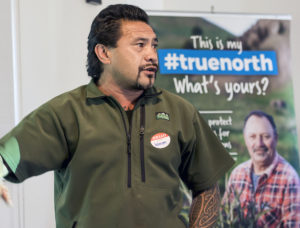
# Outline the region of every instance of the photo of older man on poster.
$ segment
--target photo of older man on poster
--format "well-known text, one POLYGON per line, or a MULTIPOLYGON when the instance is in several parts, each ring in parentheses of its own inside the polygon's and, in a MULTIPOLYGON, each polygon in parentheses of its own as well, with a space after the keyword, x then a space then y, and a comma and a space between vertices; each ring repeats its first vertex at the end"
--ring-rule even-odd
POLYGON ((234 221, 240 220, 242 227, 300 227, 300 180, 298 175, 294 168, 280 155, 280 151, 277 151, 278 134, 275 122, 272 116, 259 110, 249 112, 244 121, 243 133, 244 139, 250 158, 249 160, 238 165, 232 172, 227 183, 226 190, 223 199, 221 222, 224 227, 234 221))

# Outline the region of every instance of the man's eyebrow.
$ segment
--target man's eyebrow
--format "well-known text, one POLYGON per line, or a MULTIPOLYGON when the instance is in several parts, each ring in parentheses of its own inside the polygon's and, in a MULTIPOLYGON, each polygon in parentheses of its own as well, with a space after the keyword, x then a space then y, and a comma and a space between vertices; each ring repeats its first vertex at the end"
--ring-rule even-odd
MULTIPOLYGON (((138 37, 133 40, 135 41, 144 41, 145 42, 151 40, 149 38, 139 37, 138 37)), ((158 38, 154 38, 152 39, 154 42, 158 42, 158 38)))

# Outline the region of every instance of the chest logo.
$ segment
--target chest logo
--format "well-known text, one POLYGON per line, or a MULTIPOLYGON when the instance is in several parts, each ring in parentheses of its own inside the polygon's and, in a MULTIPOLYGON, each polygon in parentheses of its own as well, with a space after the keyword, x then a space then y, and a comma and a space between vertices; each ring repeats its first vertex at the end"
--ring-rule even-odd
POLYGON ((170 143, 171 140, 169 135, 166 133, 161 132, 156 134, 151 137, 151 143, 153 147, 161 149, 167 147, 170 143))
POLYGON ((168 120, 169 122, 170 119, 169 114, 164 112, 156 112, 156 118, 157 120, 161 119, 164 120, 168 120))

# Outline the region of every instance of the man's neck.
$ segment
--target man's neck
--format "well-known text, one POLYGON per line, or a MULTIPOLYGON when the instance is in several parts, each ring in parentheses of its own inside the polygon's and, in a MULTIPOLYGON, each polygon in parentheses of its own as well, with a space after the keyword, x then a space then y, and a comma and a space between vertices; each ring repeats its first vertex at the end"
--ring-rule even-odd
POLYGON ((253 170, 256 175, 260 175, 263 174, 268 167, 260 166, 258 166, 254 165, 253 168, 253 170))
POLYGON ((277 158, 277 151, 276 151, 272 159, 273 160, 266 164, 255 164, 253 161, 253 170, 256 175, 260 175, 268 172, 268 171, 271 167, 274 162, 277 158))
POLYGON ((122 88, 112 81, 110 80, 102 80, 104 81, 99 80, 98 85, 97 85, 99 90, 106 95, 114 97, 120 104, 123 108, 125 110, 131 110, 133 109, 138 98, 142 95, 143 91, 144 90, 134 90, 122 88))

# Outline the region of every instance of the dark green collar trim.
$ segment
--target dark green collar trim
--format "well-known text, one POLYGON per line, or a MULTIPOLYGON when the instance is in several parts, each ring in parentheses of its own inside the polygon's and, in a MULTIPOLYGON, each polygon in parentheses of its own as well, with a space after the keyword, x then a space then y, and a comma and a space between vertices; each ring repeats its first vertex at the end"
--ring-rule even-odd
MULTIPOLYGON (((87 84, 87 88, 86 97, 89 98, 102 98, 107 96, 101 92, 98 88, 96 84, 95 84, 93 80, 92 79, 88 85, 87 84)), ((146 89, 143 94, 142 96, 147 97, 155 97, 161 94, 162 92, 162 91, 154 87, 148 89, 146 89)))
POLYGON ((89 84, 87 86, 87 90, 86 94, 87 92, 86 97, 89 98, 95 98, 106 97, 106 95, 101 92, 98 88, 96 84, 95 84, 93 80, 91 80, 89 84))

